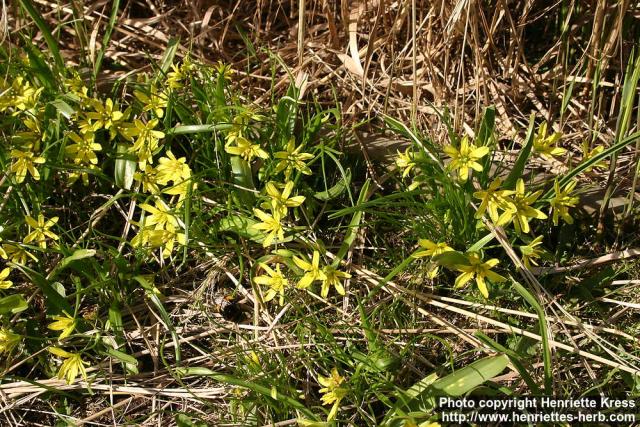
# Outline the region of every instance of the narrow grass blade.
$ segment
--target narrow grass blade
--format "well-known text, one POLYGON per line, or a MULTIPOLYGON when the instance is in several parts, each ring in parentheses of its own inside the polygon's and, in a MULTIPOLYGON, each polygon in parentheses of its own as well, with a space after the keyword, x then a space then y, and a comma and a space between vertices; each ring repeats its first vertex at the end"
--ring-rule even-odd
POLYGON ((145 290, 147 296, 151 301, 159 312, 161 318, 171 335, 174 343, 176 362, 180 365, 181 359, 180 341, 172 322, 158 295, 157 289, 143 276, 134 276, 133 279, 139 283, 145 290))
POLYGON ((97 76, 100 70, 105 53, 110 41, 112 33, 116 23, 119 9, 120 0, 113 0, 111 3, 111 12, 109 20, 105 28, 103 37, 102 44, 97 54, 93 72, 94 80, 97 76))
POLYGON ((54 62, 59 72, 64 75, 65 68, 63 59, 61 55, 57 41, 53 36, 42 16, 35 7, 31 0, 20 0, 20 4, 33 20, 42 33, 46 43, 54 60, 54 62))
MULTIPOLYGON (((349 224, 345 237, 333 263, 336 267, 347 253, 355 240, 359 229, 363 213, 364 210, 358 209, 354 214, 349 224)), ((368 197, 368 195, 370 184, 370 180, 367 180, 362 187, 359 196, 356 207, 364 203, 368 197)))
POLYGON ((179 38, 173 38, 169 40, 167 47, 160 63, 160 69, 164 75, 168 72, 172 65, 179 46, 179 38))
POLYGON ((477 337, 487 345, 497 351, 505 354, 509 357, 510 361, 519 373, 531 391, 535 395, 542 395, 542 391, 533 379, 529 373, 529 370, 524 366, 520 360, 520 356, 514 351, 496 342, 487 335, 480 331, 477 331, 474 335, 477 337))
POLYGON ((528 159, 531 153, 535 134, 534 130, 535 124, 534 120, 535 116, 532 112, 530 119, 524 145, 515 163, 513 168, 506 179, 503 184, 503 189, 511 189, 515 188, 517 180, 522 177, 523 172, 528 159))
POLYGON ((543 351, 544 372, 545 380, 545 393, 548 395, 553 395, 553 385, 551 352, 548 340, 548 333, 545 313, 543 308, 531 293, 527 289, 512 278, 513 287, 533 308, 538 316, 540 334, 543 351))
MULTIPOLYGON (((600 153, 581 163, 575 168, 562 177, 559 181, 560 187, 562 188, 583 171, 591 167, 615 153, 617 153, 628 145, 640 139, 640 131, 639 131, 632 134, 606 149, 600 153)), ((548 200, 554 195, 554 190, 552 186, 543 196, 540 200, 548 200)))

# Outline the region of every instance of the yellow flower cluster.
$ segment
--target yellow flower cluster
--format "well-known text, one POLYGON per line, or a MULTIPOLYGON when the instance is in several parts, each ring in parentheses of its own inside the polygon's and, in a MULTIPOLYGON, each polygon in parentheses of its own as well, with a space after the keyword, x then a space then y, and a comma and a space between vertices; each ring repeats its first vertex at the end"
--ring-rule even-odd
POLYGON ((343 385, 345 378, 339 374, 337 368, 333 368, 330 374, 330 376, 326 377, 318 375, 318 383, 324 387, 319 390, 322 395, 321 399, 324 405, 334 404, 327 418, 328 422, 334 419, 337 413, 341 400, 348 394, 348 389, 343 385))
MULTIPOLYGON (((264 248, 274 243, 284 239, 284 228, 282 222, 286 218, 288 209, 300 206, 304 202, 305 196, 292 196, 295 184, 291 179, 294 171, 307 175, 312 173, 306 162, 314 157, 312 154, 304 152, 304 145, 300 144, 296 148, 295 140, 291 139, 287 143, 284 150, 274 153, 274 158, 278 160, 274 170, 276 174, 283 173, 286 182, 280 183, 271 181, 266 183, 265 190, 267 200, 260 205, 262 209, 254 208, 253 213, 260 221, 251 227, 266 233, 263 243, 264 248)), ((249 162, 256 158, 263 159, 269 159, 269 154, 258 144, 250 141, 251 134, 250 121, 259 122, 264 118, 250 109, 234 117, 232 130, 226 136, 225 151, 230 154, 241 157, 244 161, 249 162)))
POLYGON ((172 253, 176 243, 182 245, 186 245, 186 238, 183 231, 184 225, 175 212, 159 195, 155 200, 154 206, 144 203, 139 206, 144 211, 138 223, 140 228, 139 232, 131 241, 132 246, 137 247, 161 248, 161 254, 163 258, 167 258, 172 253))
POLYGON ((10 152, 11 163, 9 167, 9 173, 13 175, 16 184, 23 183, 29 173, 36 182, 41 177, 37 167, 47 161, 40 153, 40 146, 44 136, 40 123, 44 110, 38 104, 43 88, 36 88, 22 76, 17 76, 9 86, 4 81, 0 81, 0 113, 9 113, 13 116, 18 116, 25 129, 17 131, 11 140, 12 144, 10 152))
MULTIPOLYGON (((314 251, 311 261, 301 258, 297 256, 293 256, 293 263, 303 272, 296 286, 299 289, 306 289, 317 281, 321 282, 321 297, 326 298, 331 287, 334 287, 339 295, 345 296, 345 290, 341 283, 352 276, 348 273, 338 270, 334 265, 328 265, 320 266, 320 252, 314 251)), ((280 263, 276 264, 274 269, 263 263, 259 266, 267 273, 254 278, 254 282, 259 285, 268 286, 268 289, 264 297, 265 302, 272 300, 277 295, 279 295, 279 304, 282 305, 284 301, 284 295, 285 289, 289 286, 289 282, 282 272, 280 263)))

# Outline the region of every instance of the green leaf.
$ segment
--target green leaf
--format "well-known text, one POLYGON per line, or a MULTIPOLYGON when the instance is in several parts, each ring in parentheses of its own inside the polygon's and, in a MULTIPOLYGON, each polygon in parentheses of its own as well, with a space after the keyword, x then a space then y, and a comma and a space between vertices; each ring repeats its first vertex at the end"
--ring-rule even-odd
POLYGON ((66 118, 69 119, 75 114, 75 109, 68 104, 64 101, 59 98, 49 103, 53 106, 66 118))
POLYGON ((189 416, 183 413, 178 413, 180 414, 176 414, 175 420, 178 427, 207 427, 207 423, 200 421, 195 421, 189 416))
POLYGON ((65 311, 68 313, 74 313, 75 311, 64 297, 56 290, 52 286, 49 280, 47 279, 39 273, 23 265, 16 264, 16 268, 22 271, 32 282, 38 286, 45 296, 47 305, 55 313, 59 313, 65 311))
POLYGON ((248 208, 254 205, 255 199, 254 193, 250 190, 256 189, 253 180, 253 174, 250 163, 239 156, 231 156, 230 160, 232 169, 233 181, 236 186, 233 190, 234 193, 243 207, 248 208))
MULTIPOLYGON (((333 263, 336 267, 344 257, 355 240, 357 235, 362 217, 363 211, 362 209, 357 209, 354 214, 350 222, 344 239, 333 263)), ((356 205, 356 208, 365 203, 369 195, 370 180, 368 178, 363 185, 356 205)))
POLYGON ((115 184, 119 187, 127 190, 131 189, 137 165, 136 157, 128 151, 130 145, 123 143, 117 143, 117 150, 118 156, 115 161, 114 176, 115 184))
POLYGON ((517 181, 522 175, 526 164, 531 153, 535 136, 535 114, 531 113, 530 120, 524 145, 515 163, 513 168, 506 179, 503 184, 503 189, 514 189, 517 181))
POLYGON ((488 106, 485 110, 482 122, 479 130, 477 136, 475 145, 479 146, 483 146, 488 145, 493 135, 495 123, 495 106, 488 106))
POLYGON ((33 45, 31 39, 26 39, 24 45, 28 55, 31 68, 30 72, 38 77, 43 86, 49 90, 54 91, 57 85, 54 75, 48 65, 41 52, 33 45))
POLYGON ((262 243, 266 237, 266 233, 252 227, 259 222, 254 219, 240 214, 235 215, 231 215, 221 219, 218 223, 218 230, 221 232, 231 232, 240 236, 241 237, 249 239, 258 243, 262 243))
POLYGON ((109 308, 108 312, 108 316, 110 329, 120 336, 123 330, 123 326, 122 315, 120 310, 116 302, 113 302, 109 308))
MULTIPOLYGON (((270 385, 269 387, 253 382, 243 380, 229 375, 221 374, 214 374, 210 376, 216 380, 228 384, 246 388, 264 396, 273 400, 273 389, 270 385)), ((303 414, 307 418, 313 421, 317 421, 317 417, 302 403, 296 399, 287 395, 276 389, 276 395, 275 400, 282 405, 298 411, 303 414)))
POLYGON ((138 365, 138 360, 136 359, 132 356, 128 354, 110 347, 110 348, 107 349, 107 353, 111 356, 117 359, 126 364, 136 366, 138 365))
POLYGON ((0 299, 0 315, 9 314, 9 313, 14 314, 21 312, 27 309, 28 305, 26 301, 21 294, 14 294, 0 299))
POLYGON ((182 125, 176 126, 166 132, 166 135, 177 135, 192 134, 213 132, 230 129, 232 126, 229 124, 201 124, 199 125, 182 125))
POLYGON ((49 280, 53 278, 59 273, 66 268, 72 263, 76 261, 88 258, 95 257, 96 251, 92 249, 76 249, 71 255, 66 257, 56 265, 56 266, 48 276, 49 280))
POLYGON ((492 241, 494 237, 494 233, 489 233, 484 237, 469 248, 468 248, 467 252, 477 252, 483 248, 485 246, 491 241, 492 241))
POLYGON ((505 354, 487 357, 476 361, 438 380, 436 375, 432 374, 422 379, 408 390, 400 393, 396 402, 385 418, 383 425, 392 426, 397 426, 398 417, 404 417, 406 413, 416 411, 429 412, 436 408, 436 397, 443 396, 450 396, 454 397, 463 395, 498 375, 508 366, 509 359, 505 354))
POLYGON ((132 356, 126 353, 110 347, 107 350, 107 354, 121 361, 124 365, 128 373, 135 375, 139 373, 138 366, 138 360, 132 356))
POLYGON ((512 364, 519 373, 528 386, 531 392, 535 395, 542 395, 541 390, 529 374, 530 370, 525 367, 520 360, 520 356, 514 351, 498 343, 482 332, 478 330, 475 334, 476 337, 495 350, 506 354, 509 358, 512 364))
POLYGON ((441 254, 433 256, 432 261, 440 265, 448 267, 454 267, 457 265, 470 265, 467 256, 460 252, 456 251, 448 251, 441 254))
POLYGON ((445 395, 452 396, 460 396, 472 390, 476 387, 493 378, 498 375, 507 367, 509 360, 506 355, 497 355, 488 357, 474 362, 439 380, 435 381, 432 385, 433 389, 445 395))
POLYGON ((337 184, 325 191, 315 193, 314 197, 320 200, 325 201, 331 200, 341 195, 347 188, 351 182, 351 170, 347 168, 346 174, 343 178, 339 180, 337 184))
POLYGON ((160 68, 165 75, 169 71, 174 59, 176 53, 179 46, 179 38, 171 38, 169 41, 166 49, 160 64, 160 68))
POLYGON ((191 376, 211 376, 216 374, 216 372, 210 369, 203 367, 179 367, 174 370, 178 375, 182 377, 191 376))

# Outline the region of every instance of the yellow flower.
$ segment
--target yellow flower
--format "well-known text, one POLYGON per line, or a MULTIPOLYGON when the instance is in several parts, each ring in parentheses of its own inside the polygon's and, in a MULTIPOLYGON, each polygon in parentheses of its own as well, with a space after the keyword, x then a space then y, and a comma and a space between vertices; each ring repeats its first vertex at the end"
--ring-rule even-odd
POLYGON ((144 227, 155 226, 156 231, 166 229, 168 224, 176 228, 180 226, 177 218, 171 211, 171 209, 162 199, 158 198, 154 201, 155 207, 145 203, 141 204, 140 208, 151 214, 144 219, 144 227))
POLYGON ((278 184, 271 182, 269 182, 265 185, 267 194, 270 198, 270 201, 262 204, 261 207, 274 211, 279 211, 282 216, 287 215, 287 208, 300 206, 304 202, 305 198, 304 196, 296 196, 290 197, 294 186, 293 181, 288 181, 284 186, 282 193, 278 188, 278 184))
POLYGON ((489 148, 485 146, 478 147, 470 143, 466 135, 461 141, 459 150, 450 145, 444 147, 444 152, 451 157, 451 161, 448 165, 449 170, 458 170, 459 179, 464 182, 468 179, 469 169, 472 169, 479 172, 483 170, 482 165, 477 161, 489 153, 489 148))
POLYGON ((4 84, 0 84, 0 112, 3 112, 10 108, 13 108, 22 111, 33 110, 37 103, 40 95, 44 88, 39 88, 37 89, 31 86, 31 83, 26 80, 21 76, 17 76, 9 87, 5 87, 4 84))
POLYGON ((404 169, 402 174, 402 178, 405 178, 416 165, 415 158, 415 153, 408 148, 407 148, 404 153, 397 151, 397 156, 395 160, 396 165, 401 169, 404 169))
POLYGON ((162 92, 158 93, 158 89, 155 85, 151 86, 149 95, 143 92, 138 90, 134 90, 134 95, 139 101, 143 103, 143 112, 149 111, 153 111, 157 118, 162 118, 164 115, 164 110, 167 105, 167 94, 162 92))
MULTIPOLYGON (((589 146, 589 142, 585 140, 582 144, 581 148, 583 156, 582 161, 583 163, 598 155, 604 151, 605 147, 601 145, 596 146, 591 150, 589 146)), ((588 167, 583 171, 587 172, 591 171, 593 168, 606 169, 607 165, 606 161, 602 160, 592 166, 588 167)))
POLYGON ((157 182, 162 185, 167 185, 170 180, 175 184, 179 183, 191 177, 191 169, 186 163, 186 158, 182 157, 177 159, 171 151, 167 151, 167 157, 161 157, 159 160, 159 164, 156 169, 157 171, 157 182))
POLYGON ((537 266, 536 258, 540 258, 545 252, 542 248, 537 248, 542 244, 543 236, 538 236, 527 245, 518 246, 522 254, 522 259, 523 263, 528 269, 532 269, 532 264, 537 266))
POLYGON ((91 105, 95 111, 86 113, 87 118, 94 121, 92 126, 92 130, 96 131, 102 128, 109 131, 111 127, 124 119, 124 114, 116 108, 112 99, 108 98, 104 104, 98 99, 93 99, 90 101, 91 105))
POLYGON ((297 147, 295 147, 295 141, 292 137, 289 141, 284 151, 275 152, 274 157, 280 160, 276 166, 276 173, 283 171, 285 172, 285 176, 288 180, 294 169, 299 171, 301 174, 311 175, 311 169, 306 165, 305 161, 312 159, 314 156, 309 153, 302 152, 303 148, 303 144, 301 144, 297 147))
POLYGON ((222 78, 227 81, 230 81, 232 76, 235 71, 232 69, 230 65, 223 63, 219 60, 215 68, 217 76, 223 77, 222 78))
POLYGON ((490 270, 499 263, 499 259, 491 259, 486 262, 482 262, 478 255, 473 253, 468 255, 468 258, 470 265, 458 265, 454 268, 462 272, 455 280, 455 288, 463 287, 466 283, 475 278, 476 283, 481 293, 486 299, 490 296, 485 282, 485 278, 497 283, 506 281, 506 278, 490 270))
POLYGON ((345 295, 345 291, 342 285, 342 281, 351 277, 352 276, 348 273, 337 270, 334 266, 326 265, 322 270, 323 275, 324 273, 324 278, 321 278, 322 282, 321 289, 321 296, 326 299, 331 286, 335 287, 336 291, 343 296, 345 295))
POLYGON ((79 74, 75 71, 71 71, 72 77, 63 80, 63 86, 72 94, 83 100, 88 98, 88 90, 79 74))
POLYGON ((179 195, 178 200, 176 203, 176 207, 182 206, 182 203, 186 196, 187 196, 189 184, 191 183, 192 191, 197 189, 197 184, 188 180, 184 180, 177 184, 170 186, 163 190, 163 194, 174 195, 179 195))
POLYGON ((8 329, 4 328, 0 328, 0 354, 4 354, 4 353, 8 354, 12 352, 15 347, 19 344, 22 338, 20 335, 14 333, 8 329))
POLYGON ((297 284, 297 288, 303 289, 309 287, 314 281, 319 280, 325 280, 326 276, 320 268, 319 265, 320 257, 320 253, 314 250, 311 263, 307 261, 294 255, 293 259, 294 263, 305 272, 304 276, 301 278, 297 284))
POLYGON ((41 118, 33 116, 28 116, 22 119, 24 125, 28 128, 28 131, 21 131, 16 133, 14 137, 17 143, 22 146, 27 146, 32 147, 36 146, 45 139, 45 135, 40 126, 41 118))
POLYGON ((284 239, 284 230, 281 223, 281 215, 279 211, 275 211, 270 215, 260 209, 254 208, 253 211, 255 216, 257 216, 262 222, 250 226, 255 229, 262 230, 268 233, 264 240, 263 244, 264 248, 270 246, 277 237, 280 240, 284 239))
POLYGON ((193 67, 191 63, 188 57, 183 60, 183 63, 179 66, 175 64, 171 64, 172 71, 167 74, 167 84, 170 89, 177 89, 183 87, 182 79, 183 80, 188 77, 188 74, 192 71, 193 67))
POLYGON ((158 147, 160 139, 164 138, 165 134, 160 131, 154 130, 158 123, 158 119, 153 119, 145 123, 138 119, 135 119, 133 126, 128 126, 124 131, 125 136, 132 141, 135 139, 133 146, 129 148, 129 152, 134 153, 138 156, 138 160, 140 169, 144 169, 147 163, 152 164, 153 162, 153 154, 158 147))
POLYGON ((418 242, 419 246, 426 249, 417 252, 412 255, 416 258, 423 257, 432 257, 443 253, 449 251, 453 251, 453 249, 443 242, 435 243, 428 239, 420 239, 418 242))
POLYGON ((232 138, 236 145, 232 147, 228 140, 225 146, 225 151, 230 154, 240 156, 249 162, 255 157, 266 159, 269 157, 267 152, 261 148, 259 144, 252 144, 249 140, 239 134, 236 138, 232 138))
POLYGON ((184 78, 184 76, 178 65, 172 63, 171 67, 173 71, 169 72, 167 75, 167 84, 170 89, 177 89, 183 87, 182 81, 184 78))
POLYGON ((514 219, 514 225, 517 232, 529 233, 530 229, 528 221, 529 218, 540 219, 546 219, 548 216, 541 211, 530 206, 535 202, 542 192, 541 190, 531 193, 525 193, 525 187, 523 179, 518 179, 516 186, 516 190, 513 198, 509 199, 511 207, 499 218, 498 225, 502 226, 514 219))
POLYGON ((95 134, 92 132, 86 132, 81 136, 71 131, 67 136, 75 143, 65 147, 66 154, 71 157, 76 164, 97 164, 98 160, 95 151, 101 151, 102 149, 101 145, 95 142, 95 134))
MULTIPOLYGON (((434 258, 433 257, 449 251, 453 251, 453 249, 443 242, 435 243, 428 239, 420 239, 418 242, 418 245, 425 249, 418 251, 413 254, 413 258, 428 257, 434 258)), ((431 267, 428 272, 428 277, 431 279, 435 278, 439 270, 439 265, 432 263, 430 265, 431 267)))
POLYGON ((64 360, 58 372, 57 377, 60 379, 66 378, 67 384, 71 384, 80 373, 85 381, 88 379, 84 365, 89 365, 89 363, 82 360, 80 353, 71 353, 57 347, 49 347, 48 350, 53 354, 64 359, 64 360))
POLYGON ((47 246, 46 242, 47 238, 54 240, 59 240, 58 236, 49 229, 58 222, 58 216, 45 221, 45 218, 43 214, 39 214, 37 221, 30 216, 26 215, 25 219, 27 223, 33 230, 24 238, 23 243, 35 242, 40 248, 45 249, 47 246))
POLYGON ((37 164, 42 164, 46 162, 45 158, 36 156, 32 151, 22 151, 14 148, 10 153, 13 161, 9 169, 9 171, 15 174, 17 183, 21 183, 25 180, 28 171, 31 174, 34 180, 40 180, 40 175, 35 166, 37 164))
POLYGON ((346 395, 348 391, 345 387, 341 387, 345 380, 338 372, 337 368, 333 368, 329 377, 325 377, 318 375, 318 383, 324 387, 319 390, 322 395, 321 399, 324 405, 329 405, 333 403, 333 407, 328 416, 328 421, 331 421, 336 415, 340 402, 346 395))
POLYGON ((558 180, 554 182, 555 195, 550 202, 550 206, 553 214, 553 222, 557 227, 560 217, 569 224, 573 224, 573 219, 569 213, 569 208, 574 207, 579 202, 579 198, 570 194, 574 189, 577 183, 575 180, 566 185, 566 187, 561 191, 558 180))
POLYGON ((475 215, 476 220, 482 218, 485 212, 488 212, 491 219, 494 223, 497 223, 499 219, 499 214, 498 209, 504 210, 513 209, 513 204, 506 198, 515 192, 511 190, 499 190, 502 183, 501 178, 496 178, 490 185, 488 189, 482 191, 474 192, 474 198, 481 199, 481 203, 475 215))
POLYGON ((70 335, 74 330, 76 326, 76 319, 72 317, 67 313, 63 312, 64 316, 57 316, 59 315, 52 316, 55 321, 47 326, 48 329, 56 331, 62 331, 58 339, 62 340, 70 335))
POLYGON ((25 249, 18 245, 10 244, 4 244, 3 249, 6 253, 8 257, 13 263, 22 265, 26 265, 27 261, 27 258, 31 258, 34 262, 39 260, 25 249))
POLYGON ((136 171, 134 174, 134 179, 142 184, 143 192, 154 194, 158 194, 160 191, 159 185, 157 177, 157 171, 150 165, 145 165, 144 171, 136 171))
POLYGON ((173 251, 176 242, 179 244, 184 246, 186 243, 186 235, 177 229, 170 223, 166 223, 166 229, 156 229, 144 228, 132 239, 131 244, 134 247, 143 247, 158 248, 162 247, 162 257, 167 258, 173 251))
POLYGON ((284 290, 288 285, 288 281, 282 274, 280 268, 280 264, 276 264, 276 269, 274 270, 265 264, 260 264, 260 267, 266 271, 267 275, 258 276, 254 278, 254 282, 259 285, 265 285, 269 287, 264 297, 264 302, 267 302, 271 300, 277 295, 279 295, 279 304, 284 305, 284 290))
MULTIPOLYGON (((0 246, 0 258, 7 260, 8 256, 6 252, 3 247, 4 246, 0 246)), ((0 243, 2 240, 2 238, 0 238, 0 243)))
POLYGON ((177 243, 182 246, 186 245, 186 238, 185 234, 181 232, 170 224, 168 224, 166 230, 163 230, 162 240, 163 242, 162 257, 165 258, 169 257, 173 251, 175 244, 177 243))
POLYGON ((566 149, 561 148, 556 146, 562 135, 561 133, 557 132, 547 137, 547 122, 545 121, 540 126, 534 139, 533 146, 534 150, 547 159, 553 159, 553 157, 562 155, 566 153, 566 149))
POLYGON ((8 289, 13 286, 13 282, 10 280, 6 280, 8 277, 11 271, 11 269, 7 267, 0 271, 0 289, 8 289))

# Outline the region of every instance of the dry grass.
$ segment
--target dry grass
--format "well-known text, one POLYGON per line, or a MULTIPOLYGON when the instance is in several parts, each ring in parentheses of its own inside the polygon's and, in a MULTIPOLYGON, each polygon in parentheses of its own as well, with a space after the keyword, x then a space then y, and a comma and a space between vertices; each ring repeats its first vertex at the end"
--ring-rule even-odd
MULTIPOLYGON (((241 76, 240 84, 249 91, 261 90, 263 102, 270 97, 271 66, 265 48, 279 55, 295 76, 305 72, 308 77, 307 90, 328 102, 333 102, 332 88, 336 88, 344 113, 353 122, 389 113, 410 120, 413 107, 418 128, 433 130, 443 109, 450 106, 453 127, 471 132, 484 106, 497 105, 501 134, 508 137, 521 133, 530 112, 551 121, 576 140, 597 129, 603 139, 614 130, 615 108, 620 94, 600 91, 595 106, 591 106, 593 77, 599 66, 601 88, 610 88, 619 82, 632 46, 632 36, 640 10, 628 1, 606 2, 570 2, 563 13, 563 3, 519 2, 502 0, 490 5, 475 1, 308 1, 188 1, 123 1, 108 52, 108 75, 117 76, 131 70, 149 67, 149 58, 159 59, 170 38, 180 37, 179 57, 188 52, 205 61, 230 63, 241 76), (575 85, 562 121, 558 122, 563 99, 573 81, 575 85), (255 56, 247 54, 244 36, 258 48, 255 56), (306 12, 303 18, 297 15, 301 4, 306 12)), ((78 64, 84 54, 93 59, 110 12, 111 2, 53 2, 38 0, 42 14, 59 31, 65 58, 78 64), (82 17, 81 26, 69 25, 77 17, 82 17)), ((9 4, 9 38, 17 29, 34 24, 17 12, 17 1, 9 4)), ((275 86, 283 91, 288 77, 283 74, 275 86)))

